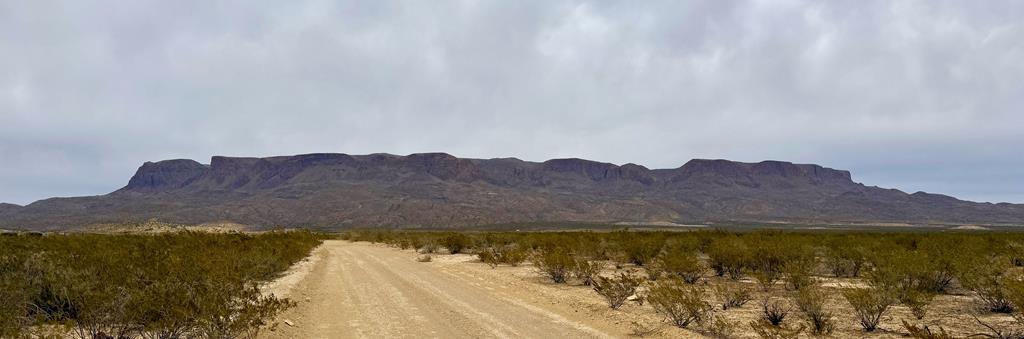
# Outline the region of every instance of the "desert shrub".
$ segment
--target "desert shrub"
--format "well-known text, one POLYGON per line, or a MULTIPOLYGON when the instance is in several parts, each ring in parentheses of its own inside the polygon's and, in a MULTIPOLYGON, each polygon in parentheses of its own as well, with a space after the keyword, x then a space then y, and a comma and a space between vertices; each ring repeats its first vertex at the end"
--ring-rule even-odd
POLYGON ((0 254, 0 302, 0 338, 18 338, 22 336, 23 328, 30 324, 27 315, 31 301, 30 277, 23 264, 24 258, 6 254, 0 254))
POLYGON ((665 264, 662 259, 662 255, 659 256, 646 263, 643 267, 644 271, 647 275, 648 280, 652 281, 656 281, 662 277, 666 272, 665 264))
POLYGON ((579 279, 584 286, 593 286, 595 279, 604 267, 604 263, 600 261, 588 260, 584 258, 576 257, 578 258, 574 258, 574 264, 572 274, 576 279, 579 279))
POLYGON ((899 248, 879 249, 872 258, 872 269, 867 275, 867 282, 876 289, 890 292, 901 303, 912 303, 912 294, 932 291, 934 284, 929 281, 932 276, 926 256, 922 253, 899 248))
POLYGON ((939 332, 934 332, 927 326, 920 327, 909 323, 905 320, 901 320, 904 327, 908 332, 910 337, 916 339, 954 339, 957 338, 947 333, 944 328, 939 328, 939 332))
POLYGON ((651 287, 647 297, 648 301, 658 313, 665 315, 673 325, 683 328, 694 322, 703 322, 711 315, 713 308, 705 299, 705 291, 699 286, 688 284, 674 277, 673 279, 664 279, 655 283, 651 287))
POLYGON ((213 338, 255 338, 260 328, 277 313, 294 306, 293 302, 271 296, 263 296, 256 284, 247 283, 238 290, 236 286, 229 286, 218 284, 211 284, 201 287, 213 297, 203 300, 195 331, 200 337, 213 338))
POLYGON ((622 241, 622 249, 626 260, 638 266, 643 266, 648 263, 659 254, 664 243, 664 239, 657 236, 644 235, 646 236, 636 236, 630 237, 626 240, 622 241))
POLYGON ((600 295, 605 298, 608 303, 610 308, 617 309, 623 305, 628 298, 636 293, 637 288, 641 284, 642 280, 629 274, 624 273, 620 273, 617 277, 611 278, 599 276, 593 281, 593 289, 600 295))
POLYGON ((795 303, 806 321, 811 332, 816 335, 827 335, 831 334, 835 327, 833 317, 833 313, 826 309, 826 304, 828 299, 828 295, 823 289, 815 287, 808 287, 800 290, 795 297, 795 303))
MULTIPOLYGON (((181 232, 155 235, 101 235, 83 234, 7 239, 0 239, 0 283, 4 299, 0 312, 10 312, 21 333, 28 326, 68 325, 71 333, 79 337, 124 337, 174 338, 186 336, 213 336, 221 338, 253 337, 265 323, 293 303, 287 300, 264 295, 260 287, 262 282, 271 279, 308 254, 323 237, 307 232, 274 232, 254 235, 181 232), (11 284, 10 277, 18 277, 19 282, 11 284)), ((4 316, 1 338, 18 335, 4 316)))
POLYGON ((495 268, 498 264, 497 257, 492 248, 486 248, 481 250, 477 254, 478 260, 488 265, 492 268, 495 268))
POLYGON ((687 283, 693 284, 700 280, 703 276, 706 269, 695 253, 683 251, 665 251, 655 260, 664 272, 675 276, 687 283))
POLYGON ((647 337, 660 335, 663 331, 663 326, 652 326, 646 325, 640 322, 632 321, 630 324, 630 330, 631 328, 630 336, 637 337, 647 337))
POLYGON ((749 289, 738 283, 730 283, 724 282, 714 286, 715 293, 722 301, 722 309, 727 310, 730 308, 737 308, 741 307, 754 298, 749 289))
POLYGON ((976 337, 998 339, 1019 339, 1024 338, 1024 327, 1018 325, 1019 326, 1002 326, 997 324, 993 324, 985 322, 973 314, 972 316, 976 323, 985 328, 986 332, 981 332, 970 335, 969 337, 976 337))
POLYGON ((436 253, 439 247, 438 243, 432 239, 424 239, 416 248, 419 253, 426 254, 432 254, 436 253))
POLYGON ((547 248, 538 250, 533 257, 533 261, 536 267, 541 274, 549 278, 555 283, 565 283, 570 273, 575 267, 576 261, 572 255, 564 248, 555 247, 553 248, 547 248))
POLYGON ((744 268, 747 267, 750 256, 749 250, 741 239, 731 236, 714 239, 708 246, 706 253, 709 258, 709 262, 711 267, 718 276, 727 276, 733 280, 737 280, 742 277, 744 268))
POLYGON ((832 275, 836 277, 858 277, 866 261, 863 248, 847 244, 853 239, 842 238, 826 247, 824 254, 825 263, 832 275))
POLYGON ((984 244, 962 237, 946 235, 934 235, 923 239, 918 246, 920 252, 925 256, 928 273, 923 279, 923 290, 934 293, 946 293, 952 284, 959 272, 967 268, 972 259, 967 256, 983 252, 984 244))
POLYGON ((860 324, 866 332, 872 332, 877 328, 884 315, 896 300, 889 292, 875 288, 847 288, 842 291, 844 298, 850 303, 853 308, 860 324))
MULTIPOLYGON (((783 270, 796 255, 793 247, 798 245, 788 243, 775 239, 760 237, 752 247, 753 253, 749 261, 750 275, 756 279, 761 284, 763 289, 767 291, 783 276, 783 270)), ((809 270, 805 267, 798 267, 795 263, 792 267, 802 270, 809 270)))
POLYGON ((507 244, 488 247, 479 250, 477 254, 480 261, 489 265, 493 268, 501 264, 506 264, 512 266, 517 266, 526 260, 526 252, 518 246, 514 244, 507 244))
POLYGON ((1012 313, 1014 310, 1014 305, 1009 298, 1005 284, 1009 280, 1006 275, 1009 270, 1009 263, 1003 258, 995 257, 997 258, 982 258, 976 259, 963 270, 960 273, 960 281, 962 285, 976 293, 978 297, 984 304, 989 311, 999 313, 1012 313))
POLYGON ((780 326, 781 324, 788 315, 792 309, 791 307, 787 305, 781 300, 769 297, 764 298, 761 303, 762 309, 762 319, 774 326, 780 326))
POLYGON ((808 248, 801 248, 795 252, 793 256, 788 259, 782 266, 781 270, 786 279, 787 285, 790 289, 799 290, 803 288, 814 284, 813 275, 814 270, 817 264, 814 251, 808 248))
POLYGON ((902 303, 907 306, 918 321, 926 316, 928 306, 935 297, 935 293, 930 290, 923 291, 913 291, 907 295, 905 299, 902 303))
POLYGON ((513 266, 518 266, 527 259, 527 252, 518 246, 514 245, 501 246, 497 248, 495 253, 498 263, 513 266))
POLYGON ((794 339, 799 338, 799 334, 805 330, 805 326, 801 324, 800 326, 794 328, 785 326, 776 326, 763 319, 762 319, 749 322, 749 326, 758 337, 764 339, 794 339))
POLYGON ((445 236, 440 239, 440 245, 448 249, 449 253, 453 254, 457 254, 463 252, 466 248, 470 246, 471 240, 467 235, 460 233, 452 233, 445 236))
POLYGON ((716 314, 707 319, 708 320, 701 324, 700 332, 706 336, 713 338, 719 338, 724 339, 736 337, 736 323, 729 320, 723 316, 716 314))

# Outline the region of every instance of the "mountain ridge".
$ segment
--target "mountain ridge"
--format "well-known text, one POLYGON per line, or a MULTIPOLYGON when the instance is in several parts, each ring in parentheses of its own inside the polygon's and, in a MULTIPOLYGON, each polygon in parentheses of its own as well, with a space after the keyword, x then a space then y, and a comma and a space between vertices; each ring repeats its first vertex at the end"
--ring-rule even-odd
POLYGON ((155 218, 168 222, 195 223, 228 221, 261 226, 373 227, 455 227, 518 222, 677 222, 681 223, 768 222, 813 223, 821 222, 934 223, 1024 223, 1024 205, 969 202, 943 195, 920 192, 909 194, 898 190, 873 187, 854 182, 850 172, 812 164, 799 164, 772 160, 748 163, 717 159, 693 159, 676 168, 652 169, 631 163, 621 165, 576 158, 551 159, 540 163, 511 158, 474 159, 456 157, 446 153, 420 153, 403 156, 379 153, 358 156, 333 152, 259 158, 214 156, 207 165, 186 158, 144 163, 122 188, 101 196, 44 199, 25 206, 0 203, 0 226, 34 229, 72 229, 94 223, 133 222, 155 218))

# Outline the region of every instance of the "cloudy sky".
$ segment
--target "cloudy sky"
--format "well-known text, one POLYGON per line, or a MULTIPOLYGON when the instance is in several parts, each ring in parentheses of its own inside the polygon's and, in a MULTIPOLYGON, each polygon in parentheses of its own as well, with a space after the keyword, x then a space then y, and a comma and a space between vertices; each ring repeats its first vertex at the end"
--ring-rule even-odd
POLYGON ((622 164, 631 162, 654 168, 677 167, 692 158, 721 158, 744 161, 785 160, 851 170, 857 182, 912 191, 924 190, 979 201, 1024 201, 1024 1, 630 1, 626 2, 526 1, 92 1, 0 1, 0 201, 23 204, 46 197, 103 194, 123 186, 141 162, 186 157, 208 162, 211 155, 262 156, 320 152, 404 154, 437 150, 464 157, 515 157, 537 161, 559 157, 579 157, 622 164))

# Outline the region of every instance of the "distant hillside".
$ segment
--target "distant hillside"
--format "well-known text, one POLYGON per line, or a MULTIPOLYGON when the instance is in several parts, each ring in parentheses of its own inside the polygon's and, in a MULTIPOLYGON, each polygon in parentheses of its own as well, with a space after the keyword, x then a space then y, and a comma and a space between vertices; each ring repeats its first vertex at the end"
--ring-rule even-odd
POLYGON ((170 160, 143 164, 124 188, 103 196, 46 199, 24 206, 0 204, 0 228, 64 229, 97 223, 145 221, 152 218, 175 223, 234 222, 261 226, 398 227, 454 227, 502 223, 568 221, 591 222, 662 222, 695 223, 715 222, 868 223, 1024 224, 1024 205, 976 203, 939 195, 869 187, 853 181, 849 172, 817 166, 775 161, 744 163, 721 160, 693 160, 678 168, 652 170, 635 164, 617 165, 578 159, 556 159, 538 163, 509 158, 493 159, 464 159, 441 153, 400 156, 385 154, 358 155, 318 154, 263 158, 213 157, 209 165, 190 160, 170 160))

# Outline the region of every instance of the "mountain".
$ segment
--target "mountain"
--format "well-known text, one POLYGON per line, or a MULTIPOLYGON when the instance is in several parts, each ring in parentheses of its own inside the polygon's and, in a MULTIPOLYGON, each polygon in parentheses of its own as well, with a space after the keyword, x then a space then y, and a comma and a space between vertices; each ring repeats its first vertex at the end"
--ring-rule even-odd
POLYGON ((16 210, 21 208, 21 206, 13 204, 5 203, 0 203, 0 215, 2 215, 6 213, 10 213, 16 210))
POLYGON ((977 203, 924 192, 909 194, 896 190, 865 186, 852 180, 850 172, 812 165, 773 161, 754 163, 696 159, 674 169, 650 169, 634 164, 617 165, 574 158, 532 162, 511 158, 487 159, 462 159, 440 152, 402 156, 386 154, 355 155, 337 154, 313 154, 267 158, 213 157, 209 165, 186 159, 144 163, 124 188, 103 196, 46 199, 24 206, 0 205, 0 227, 53 230, 73 228, 93 223, 136 222, 151 219, 178 223, 233 222, 262 226, 360 227, 452 227, 504 223, 576 221, 585 222, 666 222, 693 223, 778 222, 801 223, 1024 224, 1024 205, 977 203))

